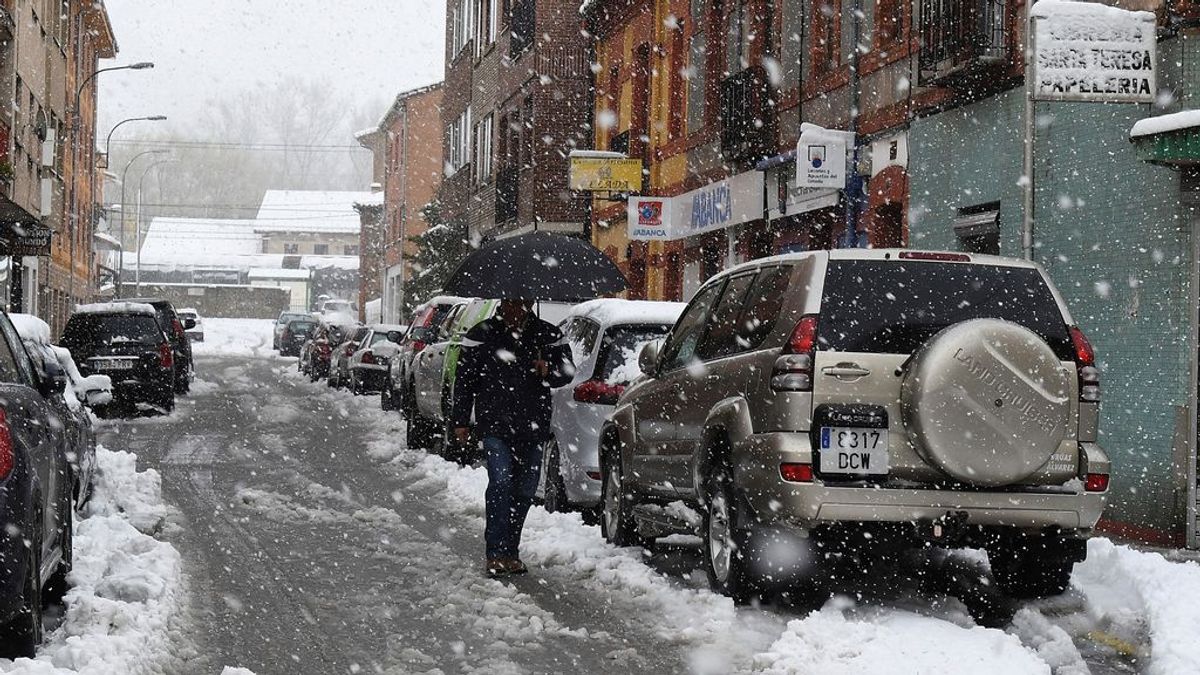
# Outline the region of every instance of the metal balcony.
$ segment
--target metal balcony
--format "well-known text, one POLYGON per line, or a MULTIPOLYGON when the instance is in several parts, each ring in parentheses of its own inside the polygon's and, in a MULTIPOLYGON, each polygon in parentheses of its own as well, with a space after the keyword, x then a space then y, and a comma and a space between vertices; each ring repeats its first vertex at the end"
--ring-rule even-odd
POLYGON ((775 130, 775 116, 771 96, 771 89, 766 69, 760 66, 753 66, 723 80, 720 84, 721 149, 726 159, 737 161, 756 160, 773 153, 775 130))
POLYGON ((950 86, 965 79, 975 78, 1006 62, 1008 30, 1005 13, 1007 4, 1002 0, 919 0, 919 32, 921 43, 919 54, 919 84, 923 86, 950 86))

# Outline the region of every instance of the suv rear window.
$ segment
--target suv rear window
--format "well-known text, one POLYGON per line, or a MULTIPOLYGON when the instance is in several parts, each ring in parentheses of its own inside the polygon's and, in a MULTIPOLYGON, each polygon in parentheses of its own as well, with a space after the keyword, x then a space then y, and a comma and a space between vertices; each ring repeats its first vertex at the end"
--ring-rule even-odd
POLYGON ((85 345, 127 343, 131 342, 156 345, 163 341, 164 337, 158 323, 155 318, 147 315, 111 315, 92 314, 88 315, 76 315, 70 319, 64 331, 63 342, 69 345, 85 345))
POLYGON ((617 384, 628 383, 641 374, 638 359, 641 350, 647 343, 663 338, 671 329, 670 325, 645 324, 610 327, 606 332, 597 361, 596 369, 593 378, 617 384))
POLYGON ((997 318, 1024 326, 1042 337, 1062 360, 1072 360, 1073 354, 1067 327, 1051 292, 1041 274, 1035 269, 976 264, 872 261, 831 261, 828 266, 820 315, 819 344, 821 349, 837 351, 911 354, 936 333, 953 324, 976 318, 997 318))

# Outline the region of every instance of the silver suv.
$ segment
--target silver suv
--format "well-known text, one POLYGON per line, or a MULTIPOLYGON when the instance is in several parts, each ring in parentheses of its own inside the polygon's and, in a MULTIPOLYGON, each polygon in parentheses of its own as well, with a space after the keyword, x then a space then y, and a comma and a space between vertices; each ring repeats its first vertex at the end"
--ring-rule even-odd
POLYGON ((602 432, 603 532, 616 545, 645 545, 657 536, 693 528, 703 537, 709 581, 716 590, 746 602, 773 587, 804 585, 835 560, 881 561, 868 553, 919 546, 985 548, 998 587, 1013 597, 1043 597, 1065 591, 1074 562, 1085 559, 1087 537, 1104 510, 1111 462, 1097 443, 1099 376, 1092 348, 1039 265, 991 256, 900 250, 838 250, 785 255, 740 265, 709 280, 696 294, 668 337, 641 352, 642 377, 625 392, 602 432), (700 511, 699 529, 685 507, 700 511))

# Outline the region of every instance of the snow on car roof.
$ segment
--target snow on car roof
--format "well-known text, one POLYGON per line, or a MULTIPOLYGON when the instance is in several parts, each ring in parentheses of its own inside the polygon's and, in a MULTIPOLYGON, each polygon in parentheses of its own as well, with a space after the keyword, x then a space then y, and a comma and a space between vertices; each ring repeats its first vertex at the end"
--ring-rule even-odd
POLYGON ((395 324, 371 324, 370 329, 376 332, 403 332, 407 330, 407 326, 395 324))
POLYGON ((43 320, 33 315, 20 313, 10 313, 9 317, 17 331, 20 338, 24 341, 35 342, 41 344, 52 344, 50 326, 43 320))
POLYGON ((133 302, 111 302, 109 303, 97 303, 80 305, 76 306, 74 314, 143 314, 156 316, 155 309, 149 304, 133 302))
POLYGON ((686 303, 653 301, 639 301, 619 299, 596 299, 576 305, 567 316, 585 316, 604 325, 617 324, 652 323, 656 324, 673 325, 686 306, 686 303))

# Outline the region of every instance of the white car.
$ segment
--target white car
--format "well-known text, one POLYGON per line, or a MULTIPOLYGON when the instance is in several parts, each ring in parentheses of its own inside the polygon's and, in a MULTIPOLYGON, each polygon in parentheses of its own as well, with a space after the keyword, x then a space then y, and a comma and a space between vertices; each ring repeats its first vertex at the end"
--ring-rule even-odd
POLYGON ((407 326, 383 324, 376 324, 371 326, 356 350, 350 355, 348 365, 350 390, 355 394, 375 393, 381 391, 385 383, 390 361, 400 350, 400 343, 407 331, 407 326))
POLYGON ((601 494, 600 467, 598 451, 600 430, 627 385, 641 374, 637 361, 642 346, 667 334, 684 308, 682 303, 599 299, 580 304, 571 309, 559 325, 572 350, 576 373, 571 383, 554 391, 552 395, 552 424, 554 439, 544 448, 541 484, 538 492, 549 512, 581 510, 589 520, 597 517, 601 494))
POLYGON ((182 308, 177 312, 180 319, 186 325, 188 319, 192 320, 194 326, 185 329, 185 336, 192 342, 203 342, 205 338, 203 322, 202 318, 195 308, 182 308))

